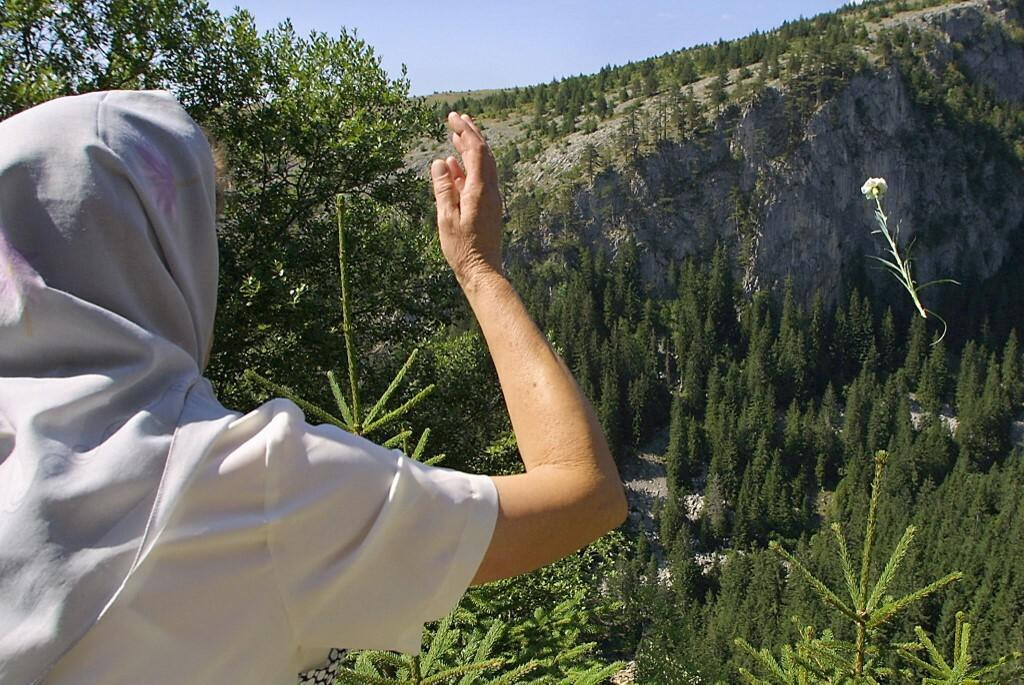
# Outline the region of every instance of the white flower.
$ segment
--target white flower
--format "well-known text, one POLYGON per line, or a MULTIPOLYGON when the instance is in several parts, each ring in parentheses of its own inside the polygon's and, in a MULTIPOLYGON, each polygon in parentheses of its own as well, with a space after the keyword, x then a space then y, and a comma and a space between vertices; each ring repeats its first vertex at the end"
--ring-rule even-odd
POLYGON ((861 191, 867 199, 875 199, 879 198, 885 194, 887 190, 887 184, 884 178, 869 178, 862 186, 861 191))

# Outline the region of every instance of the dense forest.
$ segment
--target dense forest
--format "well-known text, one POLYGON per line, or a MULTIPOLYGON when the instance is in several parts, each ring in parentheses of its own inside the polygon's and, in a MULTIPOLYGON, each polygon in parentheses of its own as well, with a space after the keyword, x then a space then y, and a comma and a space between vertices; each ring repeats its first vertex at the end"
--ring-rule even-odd
MULTIPOLYGON (((1024 650, 1024 312, 1022 304, 1024 245, 1024 96, 1018 75, 1002 73, 1024 54, 1024 4, 1018 0, 924 1, 873 0, 734 41, 699 46, 586 75, 474 97, 412 99, 407 80, 388 78, 370 47, 350 33, 299 36, 287 23, 262 35, 246 11, 223 17, 198 0, 80 1, 64 3, 7 2, 0 10, 0 117, 60 95, 112 88, 158 87, 172 89, 226 155, 232 178, 221 223, 221 281, 215 348, 208 374, 225 404, 245 411, 267 398, 265 379, 307 401, 330 407, 334 394, 325 372, 350 370, 342 338, 335 195, 353 198, 346 216, 348 301, 363 393, 410 404, 397 422, 399 446, 449 467, 496 475, 522 468, 486 348, 438 249, 421 161, 439 147, 441 115, 452 108, 473 113, 493 135, 506 206, 508 275, 594 405, 624 474, 641 456, 663 468, 664 495, 638 504, 630 523, 572 557, 529 575, 473 589, 453 615, 427 632, 420 661, 353 654, 351 682, 427 682, 432 669, 453 668, 449 683, 576 683, 915 682, 940 677, 896 653, 923 631, 942 655, 959 648, 967 617, 973 668, 1024 650), (882 253, 867 201, 830 275, 779 258, 759 268, 779 238, 765 230, 771 169, 793 169, 811 139, 828 136, 843 110, 830 110, 850 89, 883 77, 901 88, 919 131, 899 133, 901 151, 915 150, 937 136, 954 148, 947 168, 931 168, 920 156, 900 160, 908 186, 959 174, 964 183, 935 201, 904 196, 893 218, 922 224, 911 245, 921 267, 961 282, 924 291, 925 303, 949 322, 946 337, 868 258, 882 253), (776 545, 834 589, 852 583, 834 552, 836 522, 854 550, 870 536, 879 550, 899 549, 907 525, 917 530, 886 593, 899 598, 957 570, 963 577, 912 602, 870 636, 893 649, 870 655, 880 680, 840 673, 756 678, 764 664, 736 639, 783 656, 810 625, 828 640, 860 639, 776 545), (771 134, 739 152, 723 142, 768 101, 781 103, 771 134), (683 190, 640 202, 631 188, 671 169, 681 158, 696 175, 672 177, 683 190), (652 240, 662 218, 683 213, 679 198, 704 198, 709 214, 652 240), (713 191, 699 183, 705 168, 735 182, 713 191), (974 203, 971 218, 994 227, 987 234, 952 209, 974 203), (889 455, 873 492, 878 452, 889 455), (757 180, 744 180, 743 166, 757 164, 757 180)), ((1022 682, 1012 663, 975 681, 962 672, 928 682, 1022 682)), ((889 572, 881 552, 864 566, 871 578, 889 572)))

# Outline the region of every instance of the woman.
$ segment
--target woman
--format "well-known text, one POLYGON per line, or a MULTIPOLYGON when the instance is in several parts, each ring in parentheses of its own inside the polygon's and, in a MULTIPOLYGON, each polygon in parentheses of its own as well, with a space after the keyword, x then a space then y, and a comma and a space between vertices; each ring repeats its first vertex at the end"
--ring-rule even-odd
POLYGON ((292 403, 277 399, 244 416, 221 407, 202 374, 211 347, 217 278, 214 163, 203 133, 168 93, 122 91, 61 98, 0 122, 0 683, 283 682, 322 661, 332 646, 418 651, 423 623, 449 612, 470 584, 516 575, 566 555, 623 521, 626 512, 622 488, 592 410, 500 271, 500 209, 493 156, 470 118, 453 114, 448 121, 466 171, 451 157, 431 165, 442 248, 477 317, 495 363, 526 468, 522 475, 491 478, 425 466, 331 426, 310 426, 292 403))

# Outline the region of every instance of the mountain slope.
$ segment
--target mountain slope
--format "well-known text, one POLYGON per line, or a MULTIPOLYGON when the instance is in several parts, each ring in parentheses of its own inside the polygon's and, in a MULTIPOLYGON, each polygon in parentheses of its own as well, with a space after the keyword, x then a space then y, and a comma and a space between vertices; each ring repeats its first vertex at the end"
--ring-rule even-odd
MULTIPOLYGON (((637 241, 645 280, 657 290, 672 264, 689 255, 707 257, 718 242, 737 255, 746 288, 775 287, 791 274, 799 297, 806 302, 818 290, 830 301, 866 278, 885 290, 889 284, 866 266, 865 256, 880 252, 870 233, 872 208, 858 192, 865 177, 882 176, 889 180, 888 214, 902 222, 904 241, 914 240, 915 274, 920 282, 951 274, 973 286, 1000 273, 1018 248, 1024 216, 1024 79, 1024 32, 1020 2, 970 0, 901 11, 907 3, 877 3, 787 25, 776 32, 698 48, 581 78, 451 104, 479 113, 501 162, 515 254, 539 258, 577 240, 613 251, 624 238, 637 241)), ((411 161, 421 164, 437 150, 424 144, 411 161)))

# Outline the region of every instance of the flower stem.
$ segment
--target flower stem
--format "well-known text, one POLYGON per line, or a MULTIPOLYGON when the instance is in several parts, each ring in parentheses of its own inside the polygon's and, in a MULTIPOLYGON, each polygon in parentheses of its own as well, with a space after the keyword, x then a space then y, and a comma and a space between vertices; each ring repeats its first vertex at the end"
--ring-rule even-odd
POLYGON ((890 251, 896 261, 896 264, 902 276, 903 284, 909 293, 918 312, 922 318, 927 318, 927 313, 920 300, 916 291, 909 267, 903 260, 898 251, 894 236, 888 229, 887 225, 888 221, 881 204, 880 196, 875 197, 877 210, 884 227, 883 233, 890 247, 890 251))

